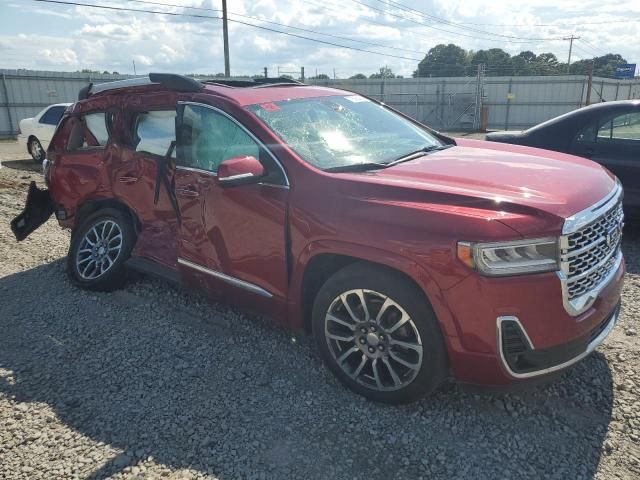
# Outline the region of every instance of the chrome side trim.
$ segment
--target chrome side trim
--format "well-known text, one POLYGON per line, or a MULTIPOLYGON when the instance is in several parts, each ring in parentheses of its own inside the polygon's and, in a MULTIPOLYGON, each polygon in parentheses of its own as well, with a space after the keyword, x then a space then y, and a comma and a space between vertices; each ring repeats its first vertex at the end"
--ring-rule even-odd
MULTIPOLYGON (((603 331, 593 340, 589 343, 585 351, 573 358, 560 364, 540 370, 524 373, 517 373, 511 370, 507 362, 502 348, 501 335, 501 319, 507 318, 511 319, 514 317, 497 317, 497 342, 500 361, 502 366, 508 374, 514 378, 521 379, 530 378, 547 374, 566 368, 580 361, 594 351, 606 338, 616 325, 620 312, 619 304, 612 313, 609 322, 603 331)), ((524 328, 520 325, 526 337, 528 337, 524 328)))
POLYGON ((188 171, 193 172, 206 174, 215 177, 217 177, 217 173, 208 170, 191 167, 177 165, 175 166, 176 170, 188 171))
POLYGON ((256 285, 211 269, 182 258, 178 258, 178 263, 217 278, 229 284, 243 289, 264 297, 270 298, 274 296, 266 290, 256 285))
POLYGON ((574 233, 598 218, 602 213, 607 211, 613 207, 620 199, 623 193, 622 187, 619 181, 616 181, 615 187, 611 193, 600 202, 581 211, 565 219, 562 231, 563 235, 574 233))
POLYGON ((241 123, 228 113, 216 107, 204 103, 184 101, 180 101, 178 104, 185 105, 194 105, 210 109, 224 116, 237 125, 254 140, 257 144, 261 146, 274 161, 278 166, 282 172, 285 182, 284 186, 289 187, 290 183, 285 169, 282 164, 269 148, 241 123))
POLYGON ((253 173, 248 172, 246 173, 245 173, 234 175, 228 177, 224 177, 219 179, 219 182, 224 183, 246 178, 254 177, 253 173))
MULTIPOLYGON (((617 273, 623 261, 623 254, 621 250, 618 250, 614 265, 610 271, 596 287, 592 290, 579 297, 569 300, 567 275, 562 271, 557 271, 556 273, 561 283, 563 303, 564 307, 568 314, 575 317, 588 309, 595 301, 604 288, 608 285, 617 273)), ((605 260, 596 266, 599 267, 611 258, 609 255, 605 260)))

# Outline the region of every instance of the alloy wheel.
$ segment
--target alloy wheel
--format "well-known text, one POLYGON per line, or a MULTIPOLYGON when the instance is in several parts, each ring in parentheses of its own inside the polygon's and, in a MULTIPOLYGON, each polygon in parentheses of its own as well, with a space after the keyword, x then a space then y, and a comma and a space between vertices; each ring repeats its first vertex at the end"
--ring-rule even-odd
POLYGON ((414 322, 401 305, 384 294, 372 290, 356 289, 344 292, 333 300, 325 316, 325 337, 331 354, 342 371, 359 383, 369 388, 380 391, 390 391, 404 388, 414 380, 422 365, 423 347, 419 332, 414 322))
POLYGON ((123 245, 123 235, 120 227, 114 220, 101 220, 91 227, 85 234, 81 241, 80 246, 76 255, 76 269, 81 278, 85 280, 93 280, 105 274, 114 264, 121 253, 123 245))

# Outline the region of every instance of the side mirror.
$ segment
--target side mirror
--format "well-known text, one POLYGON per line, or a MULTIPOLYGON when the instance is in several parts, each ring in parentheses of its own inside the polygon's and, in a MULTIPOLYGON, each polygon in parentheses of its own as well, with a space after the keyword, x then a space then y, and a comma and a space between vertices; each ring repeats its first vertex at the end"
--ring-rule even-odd
POLYGON ((224 160, 219 166, 217 173, 217 179, 220 185, 225 186, 233 186, 249 184, 258 182, 260 178, 266 175, 266 171, 263 165, 253 156, 240 156, 224 160))

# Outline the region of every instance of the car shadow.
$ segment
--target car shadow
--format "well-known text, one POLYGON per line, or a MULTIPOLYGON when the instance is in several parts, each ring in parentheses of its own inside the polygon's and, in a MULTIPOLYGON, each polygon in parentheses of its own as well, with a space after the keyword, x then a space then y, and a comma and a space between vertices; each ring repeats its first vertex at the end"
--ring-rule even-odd
POLYGON ((2 166, 10 169, 29 172, 35 172, 42 173, 42 165, 36 162, 30 157, 26 159, 14 160, 2 160, 2 166))
POLYGON ((592 478, 596 471, 612 411, 612 376, 604 356, 596 353, 555 381, 519 394, 488 395, 470 394, 451 383, 433 397, 403 407, 372 403, 347 391, 323 368, 310 339, 297 337, 258 318, 247 318, 234 310, 145 277, 130 281, 123 290, 109 294, 85 292, 71 286, 65 278, 63 260, 0 278, 0 367, 14 373, 12 382, 0 380, 0 393, 19 402, 44 402, 54 410, 61 421, 84 436, 120 449, 124 452, 95 467, 87 478, 106 478, 149 457, 172 468, 189 468, 224 479, 252 477, 261 472, 268 478, 592 478))

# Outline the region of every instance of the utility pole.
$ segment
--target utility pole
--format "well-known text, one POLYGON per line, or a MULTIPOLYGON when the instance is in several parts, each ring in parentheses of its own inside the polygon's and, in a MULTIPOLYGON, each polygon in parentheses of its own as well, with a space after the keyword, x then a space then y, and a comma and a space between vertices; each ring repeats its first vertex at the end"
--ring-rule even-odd
POLYGON ((228 33, 227 10, 227 4, 226 0, 222 0, 223 22, 223 31, 224 51, 225 73, 225 77, 230 77, 230 71, 229 50, 228 33))
POLYGON ((570 67, 572 54, 572 49, 573 41, 577 39, 579 39, 582 37, 576 37, 572 34, 570 37, 566 37, 562 39, 564 40, 568 40, 570 41, 570 45, 568 58, 567 67, 567 73, 571 72, 570 71, 570 67))
POLYGON ((594 64, 595 60, 592 60, 589 71, 588 78, 587 90, 586 103, 587 107, 591 102, 591 95, 593 80, 594 64))
POLYGON ((302 66, 301 69, 300 77, 302 82, 304 83, 305 79, 305 75, 304 66, 302 66))
POLYGON ((134 75, 138 74, 136 72, 135 60, 132 60, 133 65, 134 75))
POLYGON ((267 78, 268 78, 268 71, 267 67, 264 67, 264 77, 267 78))

